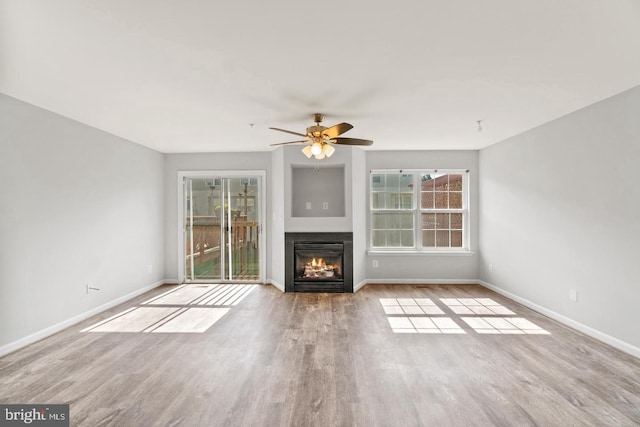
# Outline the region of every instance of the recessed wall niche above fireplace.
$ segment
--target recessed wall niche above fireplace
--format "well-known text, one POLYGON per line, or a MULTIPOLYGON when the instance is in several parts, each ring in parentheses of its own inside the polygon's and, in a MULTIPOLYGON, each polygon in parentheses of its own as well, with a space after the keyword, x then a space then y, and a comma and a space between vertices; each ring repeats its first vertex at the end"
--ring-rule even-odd
POLYGON ((285 292, 353 292, 353 233, 337 232, 322 233, 304 232, 285 233, 285 292))
POLYGON ((292 166, 291 173, 291 216, 298 218, 345 217, 346 212, 345 205, 345 165, 326 165, 321 167, 297 166, 292 166))

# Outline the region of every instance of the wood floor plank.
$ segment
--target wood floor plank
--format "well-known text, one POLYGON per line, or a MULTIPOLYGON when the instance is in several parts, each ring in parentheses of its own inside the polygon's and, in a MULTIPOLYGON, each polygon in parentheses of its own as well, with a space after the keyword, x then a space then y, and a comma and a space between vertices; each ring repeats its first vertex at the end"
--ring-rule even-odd
POLYGON ((640 426, 640 360, 553 321, 481 286, 471 285, 368 285, 355 294, 283 294, 270 286, 256 286, 252 289, 224 285, 215 291, 246 295, 221 317, 207 311, 221 308, 192 302, 206 288, 182 289, 170 298, 156 298, 176 286, 164 286, 0 359, 0 403, 70 403, 73 426, 460 426, 640 426), (170 334, 140 326, 169 312, 188 312, 193 316, 179 319, 170 334), (138 332, 108 332, 107 322, 93 332, 81 330, 134 308, 138 314, 118 317, 118 330, 138 332), (445 328, 421 334, 421 326, 453 324, 462 334, 448 334, 445 328), (414 330, 394 333, 388 318, 402 318, 414 330), (518 328, 531 328, 531 323, 550 334, 530 336, 518 328), (494 334, 484 334, 481 327, 494 328, 494 334), (395 309, 384 310, 392 302, 395 309))

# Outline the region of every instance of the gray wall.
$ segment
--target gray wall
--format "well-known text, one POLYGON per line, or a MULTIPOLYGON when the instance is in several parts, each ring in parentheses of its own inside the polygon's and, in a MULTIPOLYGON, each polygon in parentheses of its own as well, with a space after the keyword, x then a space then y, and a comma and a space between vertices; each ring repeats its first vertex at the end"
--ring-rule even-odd
POLYGON ((164 216, 163 155, 133 143, 0 94, 0 349, 113 301, 159 282, 164 278, 164 216), (99 292, 86 293, 86 284, 101 288, 99 292))
MULTIPOLYGON (((370 281, 419 281, 423 282, 436 281, 444 282, 455 281, 464 282, 478 280, 478 152, 474 150, 463 150, 459 151, 367 151, 367 175, 371 169, 469 169, 470 203, 469 209, 470 221, 470 254, 389 254, 369 253, 366 262, 367 267, 366 276, 370 281), (372 266, 373 260, 377 260, 380 265, 376 268, 372 266)), ((366 177, 367 191, 366 207, 370 204, 368 192, 369 181, 366 177)), ((368 225, 370 220, 367 214, 366 220, 368 225)), ((367 243, 370 236, 367 231, 367 243)))
MULTIPOLYGON (((271 181, 271 152, 248 152, 236 153, 226 152, 223 153, 165 154, 165 168, 164 185, 166 193, 164 210, 166 219, 164 231, 165 245, 164 251, 165 255, 165 277, 170 281, 178 281, 178 268, 179 258, 178 237, 179 233, 178 226, 178 171, 244 171, 253 170, 266 171, 265 198, 267 216, 271 210, 271 200, 270 190, 272 186, 271 181)), ((267 250, 267 261, 266 276, 270 278, 271 251, 267 250)), ((270 249, 270 230, 266 227, 266 247, 270 249)))
POLYGON ((481 279, 497 287, 575 321, 640 348, 640 265, 638 261, 640 236, 640 186, 638 180, 638 168, 640 164, 640 86, 593 105, 481 151, 479 161, 481 172, 480 181, 481 279), (569 299, 570 289, 578 291, 578 303, 569 299))

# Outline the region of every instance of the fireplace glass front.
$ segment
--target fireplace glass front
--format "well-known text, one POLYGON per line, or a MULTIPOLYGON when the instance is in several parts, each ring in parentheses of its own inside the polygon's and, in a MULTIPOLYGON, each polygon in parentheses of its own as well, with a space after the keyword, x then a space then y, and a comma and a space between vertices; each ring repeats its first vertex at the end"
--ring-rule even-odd
POLYGON ((343 267, 344 245, 341 243, 297 243, 295 246, 295 281, 343 281, 343 267))

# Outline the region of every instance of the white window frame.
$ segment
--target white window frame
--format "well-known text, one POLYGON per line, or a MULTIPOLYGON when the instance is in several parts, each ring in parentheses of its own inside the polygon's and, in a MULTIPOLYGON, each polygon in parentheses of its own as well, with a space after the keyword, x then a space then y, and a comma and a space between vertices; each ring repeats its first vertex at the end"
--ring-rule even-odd
POLYGON ((372 253, 435 253, 466 254, 470 253, 470 218, 469 209, 470 195, 469 170, 463 169, 378 169, 371 170, 368 183, 369 187, 369 247, 368 251, 372 253), (462 209, 444 209, 423 209, 421 205, 421 178, 422 174, 439 174, 462 175, 462 209), (413 206, 409 209, 386 209, 374 208, 373 204, 374 198, 373 176, 379 174, 413 174, 413 206), (462 247, 425 247, 422 243, 422 213, 462 213, 462 247), (413 247, 408 247, 373 247, 374 213, 389 213, 412 212, 413 216, 413 247))

